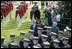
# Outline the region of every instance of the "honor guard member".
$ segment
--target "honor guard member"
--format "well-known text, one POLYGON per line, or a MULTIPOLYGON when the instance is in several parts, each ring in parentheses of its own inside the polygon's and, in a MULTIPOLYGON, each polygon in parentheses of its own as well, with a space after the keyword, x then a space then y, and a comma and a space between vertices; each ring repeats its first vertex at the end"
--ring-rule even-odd
POLYGON ((57 39, 55 39, 54 38, 53 43, 54 48, 61 48, 59 46, 59 42, 61 42, 57 39))
POLYGON ((11 47, 10 43, 14 43, 13 42, 17 43, 17 41, 15 39, 15 34, 14 33, 10 33, 10 41, 9 46, 8 44, 9 48, 11 47))
POLYGON ((29 43, 30 41, 29 40, 25 38, 24 40, 23 38, 23 48, 30 48, 29 43))
POLYGON ((41 45, 38 43, 39 39, 38 37, 33 36, 33 47, 36 46, 40 47, 41 49, 41 45))
POLYGON ((40 39, 42 32, 43 28, 39 27, 37 27, 38 31, 37 29, 38 36, 40 39))
POLYGON ((34 39, 33 38, 33 36, 34 30, 29 30, 30 36, 30 40, 34 39))
POLYGON ((19 44, 20 48, 24 47, 23 46, 23 41, 25 34, 24 32, 20 32, 20 36, 21 38, 19 44))
POLYGON ((43 48, 49 48, 50 47, 50 43, 48 42, 43 42, 43 48))
POLYGON ((11 43, 10 44, 10 48, 19 48, 17 43, 13 42, 11 43))
POLYGON ((11 42, 16 42, 15 38, 15 34, 14 33, 10 33, 11 42))
POLYGON ((46 30, 48 37, 48 39, 49 43, 52 39, 51 38, 51 34, 50 36, 51 28, 53 27, 45 26, 43 27, 47 29, 46 30))
POLYGON ((51 38, 52 40, 57 39, 57 34, 53 32, 49 33, 51 34, 51 38))
POLYGON ((52 27, 46 26, 43 27, 47 29, 47 32, 50 32, 52 27))
POLYGON ((26 32, 20 32, 21 39, 24 39, 25 33, 26 32))
POLYGON ((43 34, 41 34, 41 40, 42 40, 40 44, 41 44, 41 45, 43 49, 43 42, 46 42, 48 40, 48 36, 43 34))
POLYGON ((68 44, 69 38, 65 37, 63 37, 63 42, 64 46, 61 48, 71 48, 71 45, 68 44))
POLYGON ((4 39, 5 39, 2 35, 1 37, 1 48, 7 48, 7 45, 4 44, 4 39))
POLYGON ((39 27, 37 27, 38 30, 37 31, 39 39, 38 43, 41 44, 42 43, 42 39, 41 36, 43 28, 39 27))
POLYGON ((30 36, 30 47, 33 48, 32 45, 33 47, 33 36, 34 30, 29 30, 30 36))
POLYGON ((45 26, 43 27, 46 28, 46 31, 49 36, 50 31, 51 33, 51 28, 53 27, 45 26))
POLYGON ((43 42, 47 41, 48 37, 47 35, 41 34, 41 37, 43 42))
POLYGON ((47 32, 45 27, 44 29, 43 27, 42 34, 47 35, 47 32))

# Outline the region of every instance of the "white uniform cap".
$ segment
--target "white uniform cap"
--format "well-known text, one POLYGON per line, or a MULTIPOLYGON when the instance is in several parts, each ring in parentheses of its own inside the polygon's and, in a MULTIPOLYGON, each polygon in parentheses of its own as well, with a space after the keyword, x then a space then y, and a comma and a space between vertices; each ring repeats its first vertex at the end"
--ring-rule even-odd
POLYGON ((25 41, 29 42, 29 40, 25 38, 22 40, 25 41))
POLYGON ((47 35, 41 34, 42 37, 49 37, 47 35))
POLYGON ((24 34, 26 33, 21 31, 20 34, 24 34))
POLYGON ((51 35, 58 35, 56 33, 52 32, 51 31, 51 35))
POLYGON ((10 36, 15 37, 15 34, 14 33, 10 33, 10 36))
POLYGON ((37 37, 33 36, 33 39, 40 39, 37 37))
POLYGON ((13 43, 9 43, 14 46, 18 46, 19 45, 15 42, 11 42, 13 43))
POLYGON ((68 29, 64 29, 64 32, 68 31, 66 30, 68 29))
POLYGON ((30 32, 34 32, 34 30, 29 30, 30 32))
POLYGON ((51 29, 53 27, 45 26, 43 27, 46 28, 51 29))
POLYGON ((55 43, 59 43, 60 41, 57 39, 53 40, 55 43))
POLYGON ((68 40, 70 38, 64 37, 63 38, 64 40, 68 40))
POLYGON ((36 27, 40 30, 42 30, 44 28, 38 27, 36 27))
POLYGON ((68 30, 72 30, 67 26, 66 29, 68 30))
POLYGON ((50 45, 50 43, 48 42, 43 42, 43 45, 50 45))
POLYGON ((35 48, 39 48, 41 47, 35 46, 32 47, 35 48))

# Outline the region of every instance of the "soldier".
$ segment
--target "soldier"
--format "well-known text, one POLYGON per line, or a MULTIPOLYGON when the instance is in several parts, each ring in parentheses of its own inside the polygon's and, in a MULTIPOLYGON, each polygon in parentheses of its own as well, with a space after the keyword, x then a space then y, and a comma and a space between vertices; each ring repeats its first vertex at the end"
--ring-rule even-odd
POLYGON ((48 35, 51 31, 51 28, 53 27, 45 26, 44 25, 44 29, 45 27, 48 35))
POLYGON ((29 30, 30 36, 31 41, 33 36, 34 31, 35 30, 29 30))
POLYGON ((34 30, 29 30, 30 36, 30 46, 32 49, 33 43, 33 36, 34 30))
POLYGON ((4 39, 5 39, 2 35, 1 37, 1 48, 7 48, 7 45, 4 44, 4 39))
POLYGON ((59 42, 61 42, 57 39, 55 39, 54 38, 53 43, 54 48, 61 48, 59 46, 59 42))
POLYGON ((40 38, 33 36, 33 47, 36 46, 40 47, 41 49, 41 45, 38 43, 38 39, 40 38))
POLYGON ((12 42, 17 43, 16 39, 15 41, 15 34, 14 33, 10 33, 10 42, 8 46, 9 46, 10 49, 11 45, 10 43, 14 43, 12 42))
POLYGON ((39 39, 38 43, 41 44, 42 42, 41 36, 43 28, 39 27, 37 27, 38 30, 37 31, 39 39))
POLYGON ((30 48, 29 43, 30 41, 27 39, 23 39, 23 48, 30 48))
POLYGON ((50 47, 50 43, 48 42, 43 42, 43 48, 49 48, 50 47))
POLYGON ((68 43, 69 38, 65 37, 63 37, 63 42, 64 46, 61 48, 71 48, 71 45, 69 44, 68 43))
POLYGON ((45 28, 47 33, 46 33, 48 37, 48 40, 46 40, 50 42, 52 39, 51 38, 51 34, 50 36, 51 28, 53 27, 45 26, 43 27, 45 28))
POLYGON ((38 31, 37 29, 38 37, 40 38, 42 33, 42 29, 44 28, 38 27, 37 26, 38 31))
POLYGON ((42 34, 47 35, 47 32, 45 27, 44 29, 43 27, 42 34))
POLYGON ((47 41, 48 37, 47 35, 41 34, 41 37, 43 42, 47 41))
POLYGON ((26 32, 20 32, 21 39, 24 39, 25 33, 26 32))
POLYGON ((21 38, 19 44, 21 49, 22 47, 23 49, 23 41, 25 33, 24 32, 20 32, 20 34, 21 38))

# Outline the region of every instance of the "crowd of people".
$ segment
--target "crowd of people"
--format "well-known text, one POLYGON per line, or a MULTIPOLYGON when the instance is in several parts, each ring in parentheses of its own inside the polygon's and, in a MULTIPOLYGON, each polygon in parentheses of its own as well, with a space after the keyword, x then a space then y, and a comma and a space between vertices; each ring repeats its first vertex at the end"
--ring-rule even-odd
POLYGON ((52 8, 52 10, 48 9, 50 10, 46 9, 45 9, 44 13, 45 13, 46 18, 48 18, 48 22, 47 20, 48 24, 42 24, 40 17, 40 9, 39 11, 38 6, 36 2, 35 3, 35 4, 32 8, 31 13, 30 11, 30 16, 32 23, 30 30, 29 29, 30 38, 28 39, 25 38, 25 33, 24 32, 20 32, 20 40, 18 44, 15 38, 15 34, 10 34, 10 38, 11 38, 10 42, 8 46, 4 44, 4 39, 6 38, 2 37, 1 38, 1 48, 71 48, 71 37, 66 37, 58 35, 61 34, 59 32, 59 28, 60 26, 59 25, 61 16, 58 11, 59 10, 55 10, 55 8, 52 8), (49 27, 50 24, 52 27, 49 27))

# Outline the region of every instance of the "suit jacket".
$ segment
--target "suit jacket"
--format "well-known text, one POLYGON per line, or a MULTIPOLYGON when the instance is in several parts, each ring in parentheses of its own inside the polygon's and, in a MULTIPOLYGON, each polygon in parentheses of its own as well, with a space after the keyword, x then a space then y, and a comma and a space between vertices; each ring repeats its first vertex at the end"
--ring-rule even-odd
POLYGON ((40 11, 38 10, 36 10, 34 16, 35 20, 36 18, 39 19, 40 19, 40 11))

